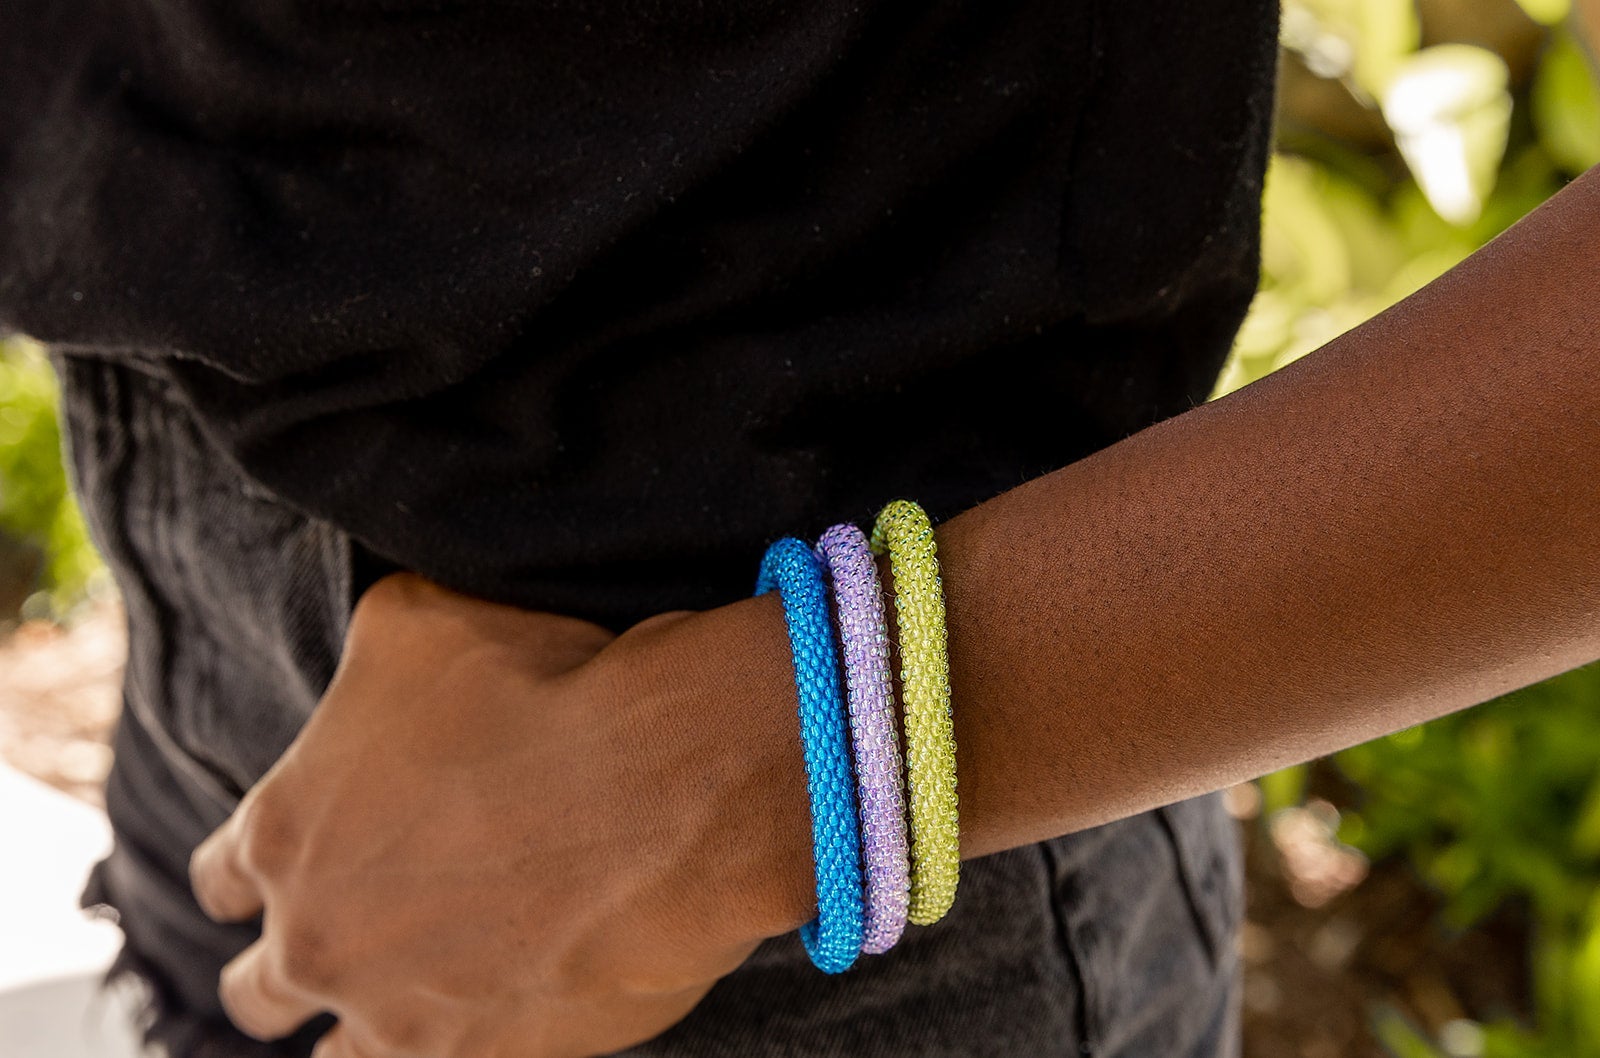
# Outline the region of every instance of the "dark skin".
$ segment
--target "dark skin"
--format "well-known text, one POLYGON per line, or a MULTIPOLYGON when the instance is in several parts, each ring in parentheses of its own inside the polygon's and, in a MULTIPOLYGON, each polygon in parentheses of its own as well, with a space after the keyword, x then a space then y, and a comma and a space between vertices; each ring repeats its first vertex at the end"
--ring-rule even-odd
MULTIPOLYGON (((950 626, 963 850, 969 858, 1074 831, 1251 777, 1487 700, 1600 657, 1600 178, 1592 170, 1476 256, 1389 312, 1267 378, 982 504, 938 527, 950 626)), ((320 1010, 340 1016, 319 1056, 549 1058, 598 1054, 653 1036, 677 1021, 764 938, 793 929, 815 912, 807 803, 786 634, 775 596, 655 618, 617 637, 578 620, 496 606, 400 573, 375 584, 356 608, 339 673, 303 734, 192 861, 195 894, 217 919, 246 919, 265 909, 263 938, 224 971, 220 995, 240 1028, 264 1039, 283 1035, 320 1010)))

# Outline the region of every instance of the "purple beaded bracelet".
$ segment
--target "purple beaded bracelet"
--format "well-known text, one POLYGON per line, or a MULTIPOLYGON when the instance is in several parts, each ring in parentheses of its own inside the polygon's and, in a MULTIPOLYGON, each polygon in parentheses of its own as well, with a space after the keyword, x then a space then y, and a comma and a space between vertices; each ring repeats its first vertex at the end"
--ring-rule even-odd
POLYGON ((836 607, 846 679, 848 711, 857 779, 864 866, 866 870, 864 954, 881 954, 898 942, 906 923, 909 898, 909 866, 907 828, 902 787, 902 762, 898 746, 888 654, 888 629, 878 570, 863 532, 847 522, 827 529, 818 542, 816 552, 829 571, 836 607))

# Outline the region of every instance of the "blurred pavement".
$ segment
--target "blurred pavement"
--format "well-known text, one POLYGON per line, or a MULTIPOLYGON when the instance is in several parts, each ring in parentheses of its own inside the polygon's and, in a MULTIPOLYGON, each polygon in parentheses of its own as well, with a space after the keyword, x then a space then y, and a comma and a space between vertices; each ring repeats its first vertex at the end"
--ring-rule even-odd
POLYGON ((0 1058, 134 1058, 138 1053, 127 993, 99 993, 98 979, 120 945, 120 931, 111 922, 92 920, 77 908, 77 898, 90 866, 110 848, 110 832, 104 814, 0 763, 0 1058))

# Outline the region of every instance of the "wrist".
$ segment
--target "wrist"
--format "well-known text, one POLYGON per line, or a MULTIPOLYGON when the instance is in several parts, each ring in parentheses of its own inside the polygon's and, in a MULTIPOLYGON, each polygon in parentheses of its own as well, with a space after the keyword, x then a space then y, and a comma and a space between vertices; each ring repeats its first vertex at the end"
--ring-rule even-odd
MULTIPOLYGON (((816 872, 810 807, 792 655, 781 600, 775 592, 688 616, 669 633, 680 637, 667 668, 696 675, 684 692, 682 709, 694 717, 705 760, 703 794, 720 802, 716 842, 705 850, 706 883, 731 930, 753 941, 794 931, 817 916, 816 872)), ((876 558, 894 640, 893 580, 887 555, 876 558)), ((890 676, 899 699, 898 659, 892 659, 890 676)))
POLYGON ((816 885, 810 810, 792 659, 781 602, 774 594, 745 600, 697 615, 696 639, 717 661, 699 668, 708 676, 701 688, 707 716, 706 746, 723 759, 717 764, 728 780, 723 791, 725 857, 717 884, 735 929, 754 940, 790 932, 816 916, 816 885))

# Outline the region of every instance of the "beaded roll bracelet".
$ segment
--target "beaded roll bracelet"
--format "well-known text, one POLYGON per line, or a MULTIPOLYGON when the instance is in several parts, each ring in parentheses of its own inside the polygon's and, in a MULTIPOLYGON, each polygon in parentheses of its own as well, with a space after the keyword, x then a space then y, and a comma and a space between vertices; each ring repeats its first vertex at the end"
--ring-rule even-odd
POLYGON ((848 743, 846 711, 823 569, 816 555, 801 541, 791 537, 774 542, 764 554, 755 595, 778 589, 782 601, 793 658, 811 813, 819 915, 800 929, 802 942, 813 963, 824 972, 837 973, 850 968, 862 949, 864 922, 860 836, 848 743))
POLYGON ((923 508, 908 500, 897 500, 886 505, 877 517, 870 545, 875 555, 888 551, 894 586, 900 658, 910 820, 910 854, 911 862, 909 920, 920 926, 937 922, 953 904, 959 873, 959 832, 956 787, 956 765, 951 703, 945 611, 932 526, 923 508))
POLYGON ((863 954, 882 954, 898 941, 906 924, 909 894, 909 869, 904 797, 888 651, 888 631, 879 575, 865 535, 854 525, 846 523, 830 527, 819 539, 816 551, 830 573, 843 657, 851 735, 859 796, 860 820, 866 881, 863 954))

